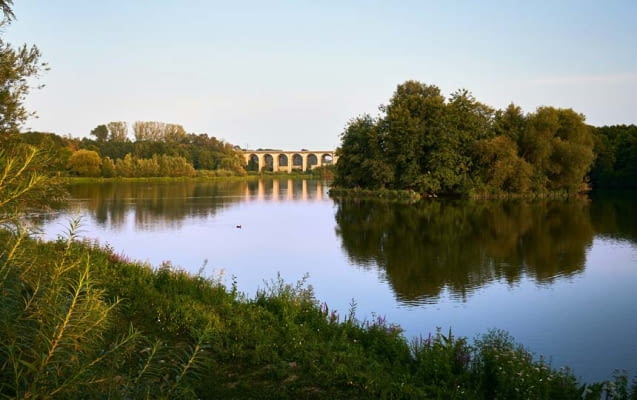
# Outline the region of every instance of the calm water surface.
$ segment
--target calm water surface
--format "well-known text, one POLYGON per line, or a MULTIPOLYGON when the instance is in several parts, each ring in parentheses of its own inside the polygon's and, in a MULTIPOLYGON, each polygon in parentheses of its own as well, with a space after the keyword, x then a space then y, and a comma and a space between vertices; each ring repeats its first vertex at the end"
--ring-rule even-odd
POLYGON ((45 238, 54 238, 65 231, 71 218, 82 217, 82 235, 112 246, 117 252, 156 266, 168 260, 178 267, 209 276, 223 274, 226 284, 235 276, 240 290, 250 295, 278 274, 291 283, 307 274, 318 298, 345 315, 353 305, 360 320, 380 315, 402 326, 407 337, 425 336, 439 327, 469 338, 493 328, 505 329, 533 352, 551 359, 553 367, 571 366, 577 376, 587 381, 607 379, 615 369, 625 369, 633 376, 637 369, 637 196, 619 195, 576 200, 546 200, 472 201, 434 200, 411 206, 361 201, 334 201, 327 196, 327 186, 318 181, 268 180, 248 182, 195 183, 191 182, 78 184, 69 188, 74 199, 68 212, 51 217, 44 226, 45 238))

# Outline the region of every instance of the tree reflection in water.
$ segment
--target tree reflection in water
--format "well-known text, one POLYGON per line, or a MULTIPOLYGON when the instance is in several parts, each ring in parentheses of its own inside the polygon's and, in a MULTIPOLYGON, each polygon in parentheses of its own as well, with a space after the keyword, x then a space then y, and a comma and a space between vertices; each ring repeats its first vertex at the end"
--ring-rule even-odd
POLYGON ((560 277, 573 275, 582 271, 585 263, 586 250, 591 246, 594 234, 589 212, 589 202, 581 199, 561 200, 518 200, 500 201, 440 200, 425 201, 412 206, 369 201, 340 200, 336 214, 337 232, 351 262, 368 268, 374 264, 383 270, 399 300, 408 303, 427 303, 435 301, 446 288, 453 297, 463 299, 482 286, 499 279, 513 285, 528 277, 541 284, 548 283, 560 277))
POLYGON ((111 229, 117 229, 127 223, 128 217, 133 212, 135 227, 141 230, 153 230, 160 226, 178 229, 187 218, 205 218, 215 216, 220 209, 224 209, 239 202, 255 200, 270 201, 281 201, 285 200, 306 201, 322 199, 325 186, 321 181, 314 180, 270 179, 256 179, 254 180, 230 180, 204 181, 182 180, 159 182, 129 181, 112 181, 100 183, 81 183, 72 185, 68 188, 72 198, 83 202, 98 224, 111 229))

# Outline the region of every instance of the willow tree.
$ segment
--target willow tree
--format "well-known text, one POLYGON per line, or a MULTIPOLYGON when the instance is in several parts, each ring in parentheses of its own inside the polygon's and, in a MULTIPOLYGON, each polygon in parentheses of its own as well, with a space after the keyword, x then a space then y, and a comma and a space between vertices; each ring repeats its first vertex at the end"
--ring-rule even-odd
POLYGON ((575 112, 571 109, 559 109, 552 107, 539 107, 536 112, 528 116, 527 127, 520 140, 520 149, 522 156, 534 167, 535 173, 534 177, 536 186, 551 190, 564 190, 571 191, 576 190, 581 186, 594 158, 592 132, 590 127, 586 125, 584 116, 575 112))

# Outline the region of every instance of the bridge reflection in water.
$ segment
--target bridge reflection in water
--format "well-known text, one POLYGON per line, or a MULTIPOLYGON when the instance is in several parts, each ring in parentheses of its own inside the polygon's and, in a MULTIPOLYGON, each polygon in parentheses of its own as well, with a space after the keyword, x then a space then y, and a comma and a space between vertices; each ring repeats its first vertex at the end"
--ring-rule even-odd
POLYGON ((305 201, 314 200, 319 201, 329 199, 327 194, 328 186, 325 182, 314 180, 283 179, 263 180, 260 179, 257 181, 248 182, 245 187, 243 196, 246 201, 257 200, 277 201, 292 200, 300 200, 305 201))

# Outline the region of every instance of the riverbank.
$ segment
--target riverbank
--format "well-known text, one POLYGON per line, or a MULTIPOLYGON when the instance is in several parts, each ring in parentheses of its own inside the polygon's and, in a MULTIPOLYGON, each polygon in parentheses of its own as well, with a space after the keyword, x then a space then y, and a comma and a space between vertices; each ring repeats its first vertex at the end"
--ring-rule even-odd
POLYGON ((248 173, 244 175, 223 174, 218 174, 213 171, 198 171, 197 175, 192 177, 92 177, 78 177, 74 176, 62 177, 67 183, 93 183, 116 182, 168 182, 191 181, 223 181, 228 180, 245 181, 263 179, 325 179, 329 180, 332 176, 319 173, 308 173, 300 172, 286 173, 282 172, 272 173, 268 172, 256 173, 248 173))
POLYGON ((414 203, 422 199, 423 195, 410 190, 398 190, 380 189, 374 190, 370 189, 356 188, 351 189, 338 187, 332 187, 329 191, 330 196, 337 198, 368 199, 374 199, 396 201, 410 203, 414 203))
MULTIPOLYGON (((332 187, 329 191, 330 196, 337 198, 362 199, 373 199, 393 201, 409 203, 415 203, 421 200, 431 198, 439 198, 437 194, 423 194, 410 190, 388 189, 384 188, 378 189, 354 188, 332 187)), ((481 192, 477 191, 473 191, 465 196, 453 195, 455 196, 440 196, 450 198, 465 198, 479 200, 521 199, 553 199, 566 198, 574 196, 580 196, 590 192, 590 187, 587 190, 574 193, 570 193, 564 190, 556 191, 548 191, 525 193, 481 192)))
MULTIPOLYGON (((406 339, 399 328, 382 318, 366 321, 357 320, 354 309, 342 316, 317 299, 306 282, 291 284, 275 278, 251 299, 237 291, 235 282, 224 286, 222 276, 208 277, 186 273, 166 263, 156 269, 93 243, 74 240, 77 226, 70 226, 68 236, 55 242, 43 242, 2 232, 0 265, 3 302, 0 336, 3 346, 2 394, 11 397, 52 395, 72 398, 80 393, 92 399, 109 392, 113 397, 231 398, 438 398, 487 399, 493 398, 580 399, 585 390, 591 391, 585 398, 595 398, 610 385, 596 384, 584 386, 567 370, 554 370, 544 360, 535 358, 502 331, 489 332, 475 341, 454 337, 451 332, 435 332, 424 338, 406 339)), ((627 389, 628 383, 620 376, 614 387, 627 389)))

